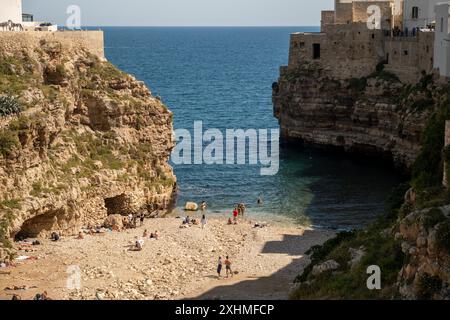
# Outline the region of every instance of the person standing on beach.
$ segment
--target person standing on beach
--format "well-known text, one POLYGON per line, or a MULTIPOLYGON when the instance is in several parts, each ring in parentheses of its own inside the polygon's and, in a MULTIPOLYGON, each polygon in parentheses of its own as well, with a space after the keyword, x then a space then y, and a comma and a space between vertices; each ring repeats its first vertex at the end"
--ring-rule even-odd
POLYGON ((203 230, 206 224, 207 224, 206 217, 207 216, 203 215, 201 221, 202 228, 203 230))
POLYGON ((229 258, 229 256, 226 256, 225 264, 226 268, 226 275, 228 279, 230 273, 233 278, 233 273, 231 268, 231 264, 232 264, 229 258))
POLYGON ((206 211, 207 207, 207 203, 204 201, 202 201, 201 206, 201 210, 202 212, 206 211))
POLYGON ((241 203, 239 206, 239 210, 240 216, 241 214, 243 218, 244 217, 246 208, 244 203, 241 203))
POLYGON ((238 211, 235 207, 235 210, 233 212, 233 218, 234 222, 236 222, 238 217, 239 212, 238 211))
POLYGON ((221 277, 222 265, 223 265, 222 261, 222 257, 219 257, 218 262, 217 270, 218 278, 219 280, 221 277))

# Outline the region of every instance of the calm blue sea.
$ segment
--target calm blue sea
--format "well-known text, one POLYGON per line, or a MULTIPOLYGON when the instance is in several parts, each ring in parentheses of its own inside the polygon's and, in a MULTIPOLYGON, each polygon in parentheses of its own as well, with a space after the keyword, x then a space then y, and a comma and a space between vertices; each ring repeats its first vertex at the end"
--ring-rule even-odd
MULTIPOLYGON (((236 128, 278 128, 278 124, 273 115, 271 99, 271 84, 277 80, 279 67, 287 64, 290 33, 301 31, 318 31, 316 27, 242 28, 118 28, 105 28, 106 54, 109 60, 123 70, 145 81, 155 95, 159 95, 174 113, 174 128, 192 129, 194 121, 202 120, 205 128, 231 129, 236 128)), ((243 202, 248 205, 250 214, 262 220, 293 221, 303 224, 340 229, 357 228, 367 224, 378 214, 383 211, 385 199, 390 191, 399 181, 399 177, 390 169, 381 165, 323 152, 295 147, 281 149, 280 170, 276 176, 260 176, 259 166, 187 165, 174 165, 179 184, 178 206, 183 206, 186 201, 207 201, 211 213, 223 214, 230 213, 235 203, 243 202), (261 195, 265 205, 259 207, 256 200, 261 195)))

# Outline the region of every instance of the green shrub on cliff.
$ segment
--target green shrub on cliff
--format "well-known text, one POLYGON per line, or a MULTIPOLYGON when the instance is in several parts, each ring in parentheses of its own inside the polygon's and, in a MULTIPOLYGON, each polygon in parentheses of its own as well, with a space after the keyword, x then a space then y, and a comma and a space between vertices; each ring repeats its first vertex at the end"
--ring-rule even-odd
POLYGON ((422 150, 415 162, 412 169, 412 185, 419 191, 430 187, 442 185, 443 169, 443 161, 442 157, 444 144, 445 128, 445 121, 450 119, 450 103, 446 103, 431 116, 425 129, 422 135, 422 150))
POLYGON ((440 247, 450 253, 450 220, 448 220, 440 225, 439 225, 436 236, 438 244, 440 247))
POLYGON ((383 69, 379 70, 377 68, 377 70, 368 76, 368 78, 376 78, 381 79, 385 81, 392 82, 401 82, 397 75, 394 74, 383 69))
POLYGON ((107 81, 115 79, 119 79, 124 77, 127 75, 109 62, 102 62, 97 59, 93 65, 88 69, 88 72, 92 75, 97 75, 103 80, 107 81))
POLYGON ((378 225, 366 231, 362 230, 338 236, 338 238, 326 243, 324 247, 318 247, 313 250, 311 257, 313 262, 297 280, 301 284, 293 293, 291 298, 296 299, 388 299, 395 297, 395 285, 398 274, 402 267, 404 258, 400 243, 391 236, 384 235, 378 225), (368 290, 367 285, 367 268, 372 265, 378 265, 381 269, 383 290, 368 290), (327 271, 317 275, 311 273, 313 266, 331 259, 339 263, 339 269, 333 272, 327 271), (352 266, 351 261, 350 249, 360 248, 362 245, 364 254, 359 262, 352 266))
POLYGON ((9 200, 5 200, 0 202, 0 209, 20 209, 21 207, 20 200, 18 199, 11 199, 9 200))
POLYGON ((442 211, 438 208, 432 208, 423 218, 423 225, 425 229, 433 228, 435 226, 439 223, 445 221, 446 218, 442 211))
POLYGON ((17 114, 21 112, 22 108, 19 102, 15 99, 9 96, 0 96, 0 116, 5 116, 10 115, 17 114))
POLYGON ((421 112, 422 112, 427 109, 434 105, 434 101, 432 99, 428 98, 423 98, 414 102, 411 106, 411 107, 414 111, 421 112))
POLYGON ((0 132, 0 154, 2 154, 4 158, 5 157, 9 157, 13 155, 13 152, 20 144, 17 134, 9 130, 4 130, 6 131, 0 132))
POLYGON ((398 186, 392 190, 386 202, 386 214, 380 217, 379 220, 385 221, 386 225, 396 220, 400 213, 403 207, 406 192, 410 189, 410 183, 403 183, 398 186))
POLYGON ((363 91, 366 89, 367 85, 367 78, 363 77, 364 78, 351 78, 349 81, 349 83, 348 88, 351 89, 358 91, 363 91))
POLYGON ((420 278, 419 283, 419 296, 418 298, 422 300, 427 300, 432 299, 433 295, 441 291, 442 287, 442 281, 439 277, 435 276, 431 276, 426 274, 420 278))
POLYGON ((322 261, 339 245, 343 242, 352 238, 355 236, 355 232, 339 232, 336 237, 331 239, 327 241, 322 245, 313 247, 305 253, 310 256, 311 264, 304 269, 302 274, 297 277, 296 282, 303 282, 307 280, 312 271, 314 265, 322 261))

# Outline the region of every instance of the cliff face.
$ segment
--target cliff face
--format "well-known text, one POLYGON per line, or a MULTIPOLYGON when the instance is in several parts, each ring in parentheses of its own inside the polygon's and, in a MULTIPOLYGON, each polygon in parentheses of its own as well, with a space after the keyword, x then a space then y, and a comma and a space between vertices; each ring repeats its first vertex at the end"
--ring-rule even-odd
POLYGON ((176 182, 175 176, 167 162, 174 144, 172 134, 172 113, 140 82, 92 54, 81 45, 68 41, 57 41, 49 37, 40 39, 22 37, 15 40, 0 39, 0 111, 0 178, 0 236, 3 242, 3 255, 8 247, 5 237, 18 235, 29 236, 45 236, 54 230, 68 235, 76 233, 82 225, 103 223, 108 215, 147 212, 157 209, 166 209, 170 202, 176 182), (20 113, 10 106, 20 106, 20 113))
POLYGON ((401 239, 402 243, 401 247, 405 255, 405 263, 399 274, 398 281, 399 293, 406 299, 450 299, 450 252, 448 246, 450 219, 450 206, 445 207, 413 211, 399 222, 399 228, 396 238, 401 239))
POLYGON ((381 154, 392 158, 397 165, 411 170, 411 181, 394 192, 388 200, 386 213, 381 214, 377 222, 363 230, 340 234, 322 246, 314 248, 309 252, 312 262, 298 278, 299 285, 291 297, 301 299, 394 299, 449 299, 450 277, 450 216, 448 187, 443 186, 443 171, 449 176, 450 147, 445 148, 444 141, 448 144, 445 125, 450 116, 450 84, 431 75, 424 75, 415 85, 404 85, 394 74, 384 71, 382 64, 367 77, 338 80, 331 78, 315 63, 304 63, 296 69, 282 68, 279 82, 273 85, 274 112, 279 120, 283 137, 305 143, 363 153, 381 154), (382 273, 382 290, 369 290, 366 286, 368 266, 379 266, 382 273))
POLYGON ((433 108, 434 91, 425 82, 419 86, 405 86, 394 75, 380 69, 367 77, 342 80, 331 79, 316 63, 304 63, 294 70, 282 67, 279 82, 274 85, 273 96, 274 112, 279 121, 283 138, 295 140, 314 145, 340 148, 347 151, 382 155, 392 159, 399 166, 409 168, 420 151, 420 135, 433 108))

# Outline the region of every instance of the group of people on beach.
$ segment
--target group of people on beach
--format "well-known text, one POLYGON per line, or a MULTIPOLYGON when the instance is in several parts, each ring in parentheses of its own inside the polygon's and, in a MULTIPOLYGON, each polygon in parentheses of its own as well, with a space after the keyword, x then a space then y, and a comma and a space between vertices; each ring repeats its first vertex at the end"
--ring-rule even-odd
POLYGON ((145 229, 143 233, 143 236, 141 237, 136 236, 134 246, 129 250, 134 251, 142 251, 145 241, 144 239, 154 240, 158 240, 159 238, 159 234, 158 230, 149 234, 147 229, 145 229))
POLYGON ((221 273, 223 268, 223 264, 225 264, 226 274, 226 278, 228 278, 230 274, 232 278, 233 277, 232 264, 230 259, 227 255, 225 261, 222 260, 222 257, 220 257, 219 256, 217 269, 218 279, 221 279, 221 273))
POLYGON ((232 213, 232 217, 229 217, 228 220, 228 225, 237 225, 238 219, 239 215, 240 216, 244 217, 246 208, 245 204, 241 203, 236 205, 232 213))
POLYGON ((203 214, 201 219, 200 222, 196 219, 189 216, 186 216, 186 218, 184 218, 180 227, 181 228, 185 228, 189 227, 193 225, 197 225, 201 224, 202 229, 204 229, 207 223, 206 216, 207 215, 203 214))
POLYGON ((135 229, 138 227, 138 223, 139 221, 139 226, 144 226, 145 216, 144 214, 134 215, 130 213, 128 216, 123 218, 122 223, 123 229, 135 229))

